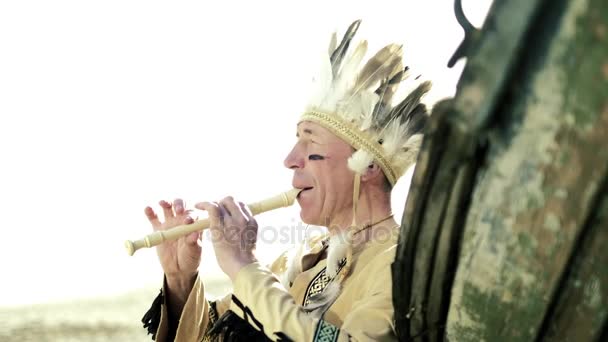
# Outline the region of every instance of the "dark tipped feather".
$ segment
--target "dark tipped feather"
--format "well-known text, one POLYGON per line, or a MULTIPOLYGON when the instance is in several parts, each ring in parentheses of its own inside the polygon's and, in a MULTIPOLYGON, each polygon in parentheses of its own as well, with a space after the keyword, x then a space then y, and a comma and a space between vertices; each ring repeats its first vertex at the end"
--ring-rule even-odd
MULTIPOLYGON (((379 97, 379 100, 374 110, 373 115, 375 117, 382 114, 386 115, 385 109, 390 107, 391 101, 394 94, 398 88, 401 81, 407 77, 407 71, 409 70, 409 66, 404 68, 406 69, 400 70, 391 77, 382 82, 378 88, 375 92, 379 97)), ((374 120, 378 121, 379 117, 374 120)))
POLYGON ((429 118, 427 109, 425 105, 420 103, 407 115, 401 117, 401 124, 407 124, 406 136, 409 137, 419 133, 423 133, 429 118))
POLYGON ((359 74, 357 80, 355 87, 355 92, 370 88, 383 79, 389 78, 396 73, 402 68, 402 49, 400 45, 394 44, 389 44, 376 53, 373 57, 369 59, 359 74))
POLYGON ((361 20, 357 20, 351 24, 343 37, 341 42, 331 55, 330 60, 332 67, 333 76, 336 76, 340 68, 341 64, 350 44, 356 33, 360 25, 361 20))
MULTIPOLYGON (((378 121, 377 124, 380 127, 384 127, 388 123, 393 120, 410 120, 412 119, 409 114, 414 112, 414 110, 420 103, 421 98, 430 90, 431 86, 431 82, 427 81, 422 83, 414 90, 400 103, 391 110, 390 114, 385 117, 383 121, 378 121)), ((419 110, 424 108, 419 107, 419 110)))

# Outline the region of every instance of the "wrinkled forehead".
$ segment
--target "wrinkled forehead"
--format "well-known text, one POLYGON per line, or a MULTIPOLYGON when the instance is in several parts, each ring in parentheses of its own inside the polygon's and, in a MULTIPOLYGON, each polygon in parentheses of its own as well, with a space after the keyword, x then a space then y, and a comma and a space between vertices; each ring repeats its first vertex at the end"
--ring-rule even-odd
POLYGON ((308 138, 315 139, 321 141, 325 143, 337 143, 339 142, 346 143, 341 139, 334 134, 329 130, 322 126, 316 123, 309 121, 301 121, 297 126, 297 131, 296 135, 300 138, 308 138))
POLYGON ((328 129, 317 123, 309 121, 301 121, 297 127, 297 136, 301 141, 302 139, 312 141, 317 145, 329 147, 333 152, 337 152, 346 156, 350 156, 355 150, 351 145, 333 133, 328 129))

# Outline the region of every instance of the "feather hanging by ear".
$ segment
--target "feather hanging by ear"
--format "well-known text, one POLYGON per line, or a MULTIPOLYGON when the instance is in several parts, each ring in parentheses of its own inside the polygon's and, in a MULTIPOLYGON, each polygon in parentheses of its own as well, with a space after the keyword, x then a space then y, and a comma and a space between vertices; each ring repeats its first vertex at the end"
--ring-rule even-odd
POLYGON ((362 149, 357 150, 348 160, 348 168, 358 174, 363 175, 367 169, 369 165, 373 163, 373 155, 370 153, 362 149))
POLYGON ((287 263, 287 268, 283 274, 281 282, 286 289, 290 288, 290 284, 295 280, 296 276, 302 272, 302 258, 306 249, 306 243, 302 242, 297 249, 292 250, 292 253, 288 256, 287 263))
POLYGON ((331 54, 330 61, 332 66, 333 76, 337 75, 339 69, 342 62, 342 60, 345 55, 350 43, 357 31, 360 25, 361 20, 357 20, 351 24, 343 37, 341 42, 337 48, 331 54))
POLYGON ((346 252, 351 243, 351 242, 347 233, 337 234, 331 236, 329 243, 326 271, 328 276, 331 278, 335 277, 340 269, 340 261, 346 256, 346 252))

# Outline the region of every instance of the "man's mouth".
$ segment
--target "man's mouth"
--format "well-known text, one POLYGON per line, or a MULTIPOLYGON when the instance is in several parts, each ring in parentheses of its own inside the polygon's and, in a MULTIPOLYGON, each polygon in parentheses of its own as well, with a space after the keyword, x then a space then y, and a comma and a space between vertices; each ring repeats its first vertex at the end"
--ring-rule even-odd
POLYGON ((303 193, 305 192, 313 189, 313 187, 303 187, 305 188, 301 188, 303 189, 299 192, 298 197, 303 193))

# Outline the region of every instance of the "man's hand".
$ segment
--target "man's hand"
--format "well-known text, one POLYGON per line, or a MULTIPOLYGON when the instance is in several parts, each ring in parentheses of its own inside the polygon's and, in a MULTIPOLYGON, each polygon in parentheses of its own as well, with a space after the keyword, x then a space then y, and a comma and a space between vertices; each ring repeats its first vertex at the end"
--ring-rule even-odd
MULTIPOLYGON (((193 285, 197 274, 201 259, 200 232, 195 232, 188 235, 172 241, 166 241, 156 247, 157 253, 162 267, 166 277, 168 286, 170 290, 180 297, 187 297, 193 285)), ((161 222, 152 208, 148 207, 144 210, 146 215, 152 225, 154 231, 160 231, 169 229, 179 225, 192 223, 193 219, 189 216, 190 211, 184 209, 184 202, 180 199, 176 199, 172 204, 163 200, 159 202, 164 215, 164 222, 161 222)))
POLYGON ((209 215, 211 234, 216 257, 220 268, 234 281, 239 270, 243 267, 251 263, 256 262, 255 251, 258 225, 256 221, 246 205, 240 202, 236 203, 232 197, 227 197, 218 203, 201 202, 195 205, 196 208, 207 211, 209 215))
MULTIPOLYGON (((167 286, 167 291, 166 295, 168 304, 169 336, 174 336, 185 304, 189 295, 193 288, 201 259, 201 247, 198 242, 201 232, 194 232, 188 235, 172 241, 166 241, 156 247, 157 253, 166 278, 167 286)), ((189 215, 190 211, 184 210, 184 202, 180 199, 176 199, 173 204, 163 201, 159 202, 164 214, 164 222, 161 222, 155 212, 149 207, 145 207, 145 213, 155 232, 169 229, 182 224, 189 224, 194 221, 189 215)))

